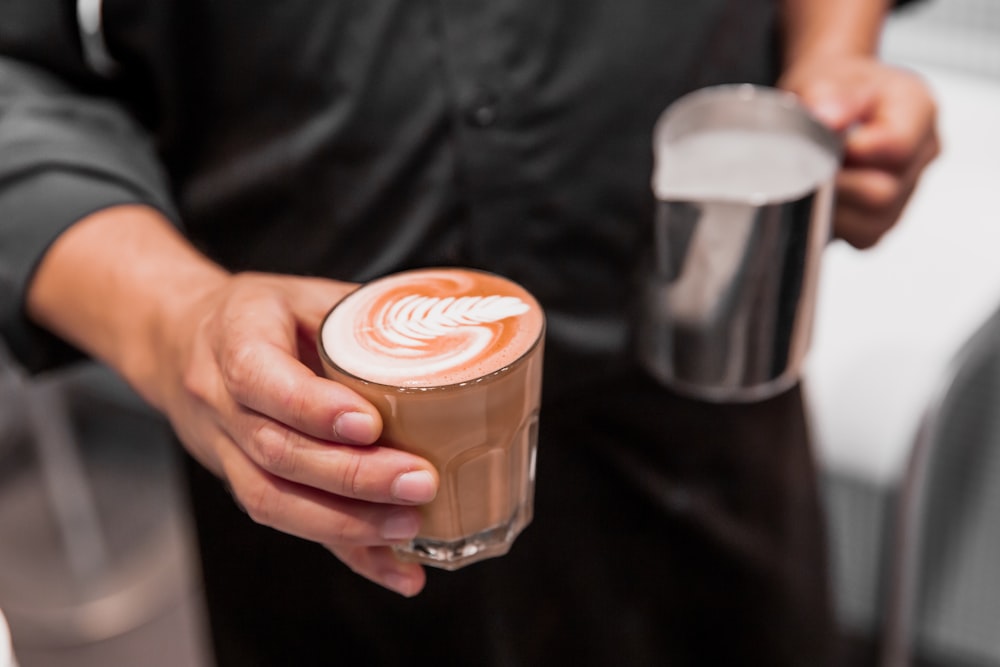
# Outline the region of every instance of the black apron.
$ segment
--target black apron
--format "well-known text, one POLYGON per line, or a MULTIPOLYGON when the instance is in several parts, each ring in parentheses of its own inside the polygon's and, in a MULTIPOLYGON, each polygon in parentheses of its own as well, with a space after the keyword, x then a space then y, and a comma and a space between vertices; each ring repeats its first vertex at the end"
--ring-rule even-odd
POLYGON ((194 463, 189 468, 214 643, 222 667, 337 665, 810 665, 830 664, 833 649, 823 517, 817 501, 817 482, 799 388, 759 404, 717 405, 690 400, 661 389, 635 370, 629 370, 546 401, 542 408, 534 521, 517 540, 508 555, 449 572, 428 569, 427 588, 412 600, 403 598, 353 574, 322 547, 256 525, 238 509, 221 485, 194 463))

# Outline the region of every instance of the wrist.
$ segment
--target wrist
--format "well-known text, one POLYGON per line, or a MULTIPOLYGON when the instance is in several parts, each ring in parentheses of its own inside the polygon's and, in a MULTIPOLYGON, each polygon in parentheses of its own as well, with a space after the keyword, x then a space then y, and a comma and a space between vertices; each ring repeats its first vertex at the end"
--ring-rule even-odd
POLYGON ((884 20, 889 10, 889 2, 885 0, 840 0, 834 3, 823 0, 785 0, 782 4, 783 58, 783 68, 787 70, 808 63, 860 57, 870 58, 877 56, 884 20))
POLYGON ((185 343, 192 338, 184 333, 200 327, 216 296, 230 280, 230 274, 207 260, 200 260, 172 268, 166 266, 164 272, 153 271, 146 275, 148 288, 139 298, 142 304, 132 325, 123 326, 121 330, 129 332, 130 339, 122 344, 122 354, 117 362, 121 373, 152 405, 162 410, 166 407, 169 396, 184 379, 175 376, 178 370, 185 367, 182 360, 187 353, 185 343))
POLYGON ((112 367, 152 404, 159 406, 161 402, 158 380, 164 352, 163 328, 227 278, 228 273, 196 251, 158 211, 144 206, 126 205, 103 209, 77 222, 56 239, 41 261, 27 292, 27 312, 34 321, 112 367))

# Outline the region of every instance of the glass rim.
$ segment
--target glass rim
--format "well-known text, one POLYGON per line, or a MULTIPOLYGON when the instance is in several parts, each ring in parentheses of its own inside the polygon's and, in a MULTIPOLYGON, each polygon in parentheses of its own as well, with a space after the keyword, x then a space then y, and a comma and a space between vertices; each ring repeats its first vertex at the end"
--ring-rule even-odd
POLYGON ((526 362, 543 343, 546 334, 547 324, 544 310, 536 298, 524 287, 515 281, 500 274, 481 269, 451 266, 433 266, 412 269, 386 274, 360 284, 347 293, 331 306, 322 319, 317 334, 317 348, 322 361, 340 373, 364 385, 391 390, 397 393, 411 393, 416 394, 452 390, 457 388, 488 383, 510 373, 516 368, 526 362), (369 379, 347 370, 331 358, 326 349, 323 333, 329 319, 337 308, 354 295, 369 285, 377 283, 382 280, 414 273, 434 272, 436 271, 459 272, 470 272, 494 277, 517 286, 529 296, 540 313, 541 323, 538 332, 531 344, 523 352, 510 362, 494 370, 463 381, 441 384, 419 385, 408 385, 390 384, 369 379))
POLYGON ((771 86, 749 83, 731 83, 708 86, 694 90, 678 98, 660 114, 653 127, 653 169, 650 182, 657 203, 671 201, 662 197, 657 181, 663 155, 682 138, 716 130, 745 129, 752 132, 766 130, 803 139, 831 158, 829 173, 818 174, 801 191, 757 196, 728 196, 716 194, 699 198, 702 203, 762 206, 780 206, 825 189, 833 191, 835 177, 844 157, 845 132, 838 132, 825 125, 794 93, 771 86), (753 102, 763 103, 746 106, 753 102))
POLYGON ((747 103, 756 100, 762 100, 795 115, 797 120, 801 120, 805 125, 810 137, 833 155, 840 157, 843 151, 844 136, 826 125, 801 101, 795 93, 772 86, 750 83, 727 83, 708 86, 691 91, 678 98, 662 112, 656 121, 653 134, 657 141, 670 141, 662 138, 668 126, 680 116, 701 105, 713 103, 747 103))

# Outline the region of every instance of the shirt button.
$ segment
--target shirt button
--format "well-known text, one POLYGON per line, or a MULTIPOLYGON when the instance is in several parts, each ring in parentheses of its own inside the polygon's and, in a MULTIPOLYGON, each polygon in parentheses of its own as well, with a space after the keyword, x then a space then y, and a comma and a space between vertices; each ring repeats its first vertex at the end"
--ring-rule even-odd
POLYGON ((483 128, 491 126, 498 120, 498 99, 496 95, 487 91, 480 91, 474 98, 472 102, 469 106, 466 113, 466 121, 473 126, 483 128))

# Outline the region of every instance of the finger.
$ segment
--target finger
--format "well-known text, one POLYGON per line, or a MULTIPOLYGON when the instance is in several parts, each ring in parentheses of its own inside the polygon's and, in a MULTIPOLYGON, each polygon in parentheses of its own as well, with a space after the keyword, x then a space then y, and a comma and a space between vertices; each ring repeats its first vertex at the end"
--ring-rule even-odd
POLYGON ((368 444, 377 441, 382 429, 382 419, 377 410, 360 396, 345 386, 316 375, 307 367, 285 351, 266 344, 247 342, 241 350, 236 350, 224 369, 228 388, 236 400, 250 409, 264 414, 299 431, 321 439, 351 444, 368 444))
POLYGON ((298 359, 316 375, 323 376, 323 370, 318 343, 319 332, 323 321, 333 306, 347 294, 356 289, 357 284, 317 278, 293 278, 297 288, 290 292, 288 297, 298 324, 297 331, 298 359))
POLYGON ((838 179, 838 192, 834 226, 836 234, 858 248, 868 248, 875 244, 899 220, 915 189, 921 172, 917 169, 910 170, 904 176, 896 176, 884 171, 848 169, 842 172, 838 179))
POLYGON ((296 355, 299 361, 305 366, 314 374, 318 376, 323 376, 324 372, 320 355, 317 343, 316 333, 304 327, 300 327, 297 332, 297 351, 296 355))
MULTIPOLYGON (((337 281, 324 278, 289 276, 282 276, 277 279, 269 274, 256 274, 248 273, 241 276, 247 280, 255 279, 269 285, 276 290, 294 315, 297 344, 297 357, 311 370, 318 375, 322 375, 317 346, 317 335, 323 320, 333 306, 341 300, 344 296, 357 288, 357 283, 337 281)), ((274 342, 282 341, 279 337, 274 342)))
POLYGON ((419 512, 414 508, 364 502, 330 494, 271 475, 241 456, 241 452, 232 448, 224 461, 225 476, 235 497, 241 506, 255 522, 304 539, 325 544, 382 545, 409 541, 418 533, 420 522, 419 512))
POLYGON ((924 145, 916 156, 899 172, 880 168, 849 166, 842 169, 837 178, 837 202, 868 211, 898 215, 910 198, 925 168, 940 151, 936 142, 931 142, 924 145))
POLYGON ((839 173, 836 180, 837 198, 838 205, 843 205, 872 213, 881 213, 894 210, 905 195, 904 186, 900 178, 895 174, 884 170, 871 168, 848 168, 839 173))
POLYGON ((936 155, 939 150, 939 142, 936 130, 937 109, 933 98, 924 88, 920 81, 909 75, 902 75, 885 88, 873 114, 864 122, 859 124, 848 133, 845 147, 847 164, 857 164, 899 171, 907 168, 912 162, 936 155))
POLYGON ((326 548, 353 571, 375 583, 406 597, 413 597, 424 588, 426 581, 426 574, 421 565, 400 561, 389 547, 357 547, 330 546, 326 548))
POLYGON ((419 504, 430 502, 436 495, 439 480, 435 468, 423 458, 391 447, 381 446, 350 446, 320 440, 298 432, 265 416, 242 409, 228 423, 228 434, 240 444, 247 456, 257 465, 272 475, 341 496, 378 503, 419 504))
POLYGON ((836 235, 858 248, 869 248, 880 240, 894 225, 899 218, 915 184, 905 184, 891 174, 876 170, 847 170, 838 177, 838 197, 834 222, 836 235))
POLYGON ((369 444, 378 439, 383 423, 378 411, 360 396, 346 387, 318 376, 294 356, 299 340, 293 324, 284 329, 278 325, 282 312, 268 318, 260 318, 260 309, 247 309, 254 317, 245 317, 246 322, 234 322, 234 330, 242 332, 221 351, 217 362, 227 390, 241 405, 268 416, 297 430, 322 439, 354 444, 369 444), (261 321, 269 322, 269 326, 260 326, 261 321))
POLYGON ((323 319, 332 307, 350 292, 357 288, 358 284, 319 278, 297 277, 291 279, 294 283, 295 288, 288 293, 288 299, 296 315, 307 331, 317 332, 323 319))
POLYGON ((858 249, 867 249, 878 243, 882 238, 893 226, 894 220, 887 216, 876 216, 869 211, 848 205, 842 205, 837 208, 835 223, 835 230, 836 236, 858 249))
POLYGON ((875 82, 867 79, 861 80, 849 77, 828 79, 805 83, 795 90, 801 101, 818 120, 837 132, 844 132, 853 125, 864 122, 875 112, 878 97, 878 88, 875 82))

